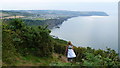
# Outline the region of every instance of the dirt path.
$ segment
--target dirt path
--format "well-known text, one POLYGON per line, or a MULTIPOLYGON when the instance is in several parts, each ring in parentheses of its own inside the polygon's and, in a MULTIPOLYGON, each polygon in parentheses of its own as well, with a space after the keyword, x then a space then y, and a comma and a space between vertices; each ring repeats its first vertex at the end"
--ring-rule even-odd
POLYGON ((67 62, 67 57, 59 54, 54 53, 53 56, 57 58, 63 62, 67 63, 68 61, 67 62))

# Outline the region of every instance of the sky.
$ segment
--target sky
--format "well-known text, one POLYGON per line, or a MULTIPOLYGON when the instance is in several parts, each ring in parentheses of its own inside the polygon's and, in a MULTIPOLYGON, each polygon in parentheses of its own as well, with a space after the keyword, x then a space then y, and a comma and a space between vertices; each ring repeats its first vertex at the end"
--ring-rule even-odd
POLYGON ((93 4, 97 3, 101 4, 102 3, 109 3, 109 2, 113 3, 111 2, 118 3, 119 0, 1 0, 0 5, 0 9, 7 10, 14 10, 12 9, 16 10, 19 9, 17 10, 22 9, 20 10, 24 9, 22 10, 29 10, 27 9, 32 10, 43 10, 41 9, 46 10, 46 9, 50 10, 48 9, 55 10, 77 10, 77 8, 76 7, 79 7, 81 3, 83 5, 83 4, 87 4, 83 6, 86 6, 88 5, 88 8, 90 3, 95 3, 93 4), (69 8, 74 8, 75 7, 76 9, 71 9, 69 8))

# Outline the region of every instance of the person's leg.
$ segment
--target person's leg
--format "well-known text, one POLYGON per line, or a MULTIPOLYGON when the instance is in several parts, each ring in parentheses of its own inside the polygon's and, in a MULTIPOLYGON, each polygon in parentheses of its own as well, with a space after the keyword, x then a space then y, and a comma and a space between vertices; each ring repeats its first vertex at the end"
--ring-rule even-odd
POLYGON ((68 58, 68 63, 70 60, 70 58, 68 58))
POLYGON ((73 62, 73 58, 70 58, 70 61, 72 67, 73 62))
POLYGON ((71 60, 71 58, 68 58, 68 62, 72 61, 71 60))

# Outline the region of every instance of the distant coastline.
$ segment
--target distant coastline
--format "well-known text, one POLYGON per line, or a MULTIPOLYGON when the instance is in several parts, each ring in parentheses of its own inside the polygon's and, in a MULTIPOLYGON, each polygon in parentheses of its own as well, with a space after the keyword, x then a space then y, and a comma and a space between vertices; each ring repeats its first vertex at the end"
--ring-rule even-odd
POLYGON ((58 27, 59 29, 58 25, 60 25, 65 21, 71 18, 81 16, 108 16, 108 14, 104 12, 98 11, 83 11, 85 12, 81 11, 73 11, 59 10, 0 10, 0 13, 2 13, 0 17, 3 17, 0 19, 9 20, 16 18, 20 18, 23 19, 23 20, 27 25, 32 26, 37 26, 41 25, 44 26, 48 25, 48 28, 51 29, 55 27, 58 27))

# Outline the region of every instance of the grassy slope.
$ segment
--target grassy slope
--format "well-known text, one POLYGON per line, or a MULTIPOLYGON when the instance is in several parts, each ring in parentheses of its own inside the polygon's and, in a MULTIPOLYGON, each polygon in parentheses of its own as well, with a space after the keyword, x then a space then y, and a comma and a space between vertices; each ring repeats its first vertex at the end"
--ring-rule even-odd
MULTIPOLYGON (((58 54, 54 53, 53 56, 54 57, 49 58, 51 57, 37 57, 29 55, 25 57, 22 56, 18 58, 17 59, 16 63, 11 66, 69 66, 72 64, 67 62, 67 58, 65 56, 58 54)), ((3 63, 3 66, 7 66, 7 65, 3 63)), ((74 63, 73 65, 78 65, 74 63)))

